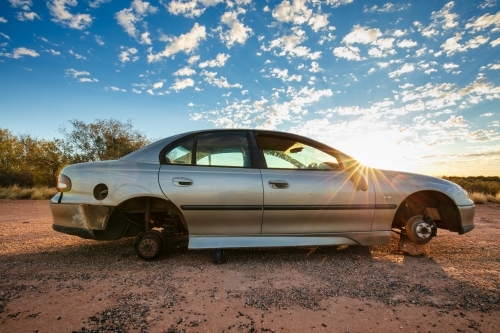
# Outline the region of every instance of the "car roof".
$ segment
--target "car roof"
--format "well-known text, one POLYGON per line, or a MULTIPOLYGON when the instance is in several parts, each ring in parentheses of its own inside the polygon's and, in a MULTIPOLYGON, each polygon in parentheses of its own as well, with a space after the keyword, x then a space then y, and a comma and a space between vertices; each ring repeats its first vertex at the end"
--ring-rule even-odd
POLYGON ((232 128, 230 129, 209 129, 186 132, 178 134, 156 141, 137 150, 121 158, 120 160, 127 161, 132 161, 136 162, 158 164, 160 163, 159 154, 164 147, 180 138, 202 133, 215 132, 247 131, 251 131, 259 134, 276 135, 285 136, 292 138, 302 139, 322 146, 327 149, 331 150, 332 148, 321 142, 305 137, 293 133, 269 130, 259 129, 232 128))

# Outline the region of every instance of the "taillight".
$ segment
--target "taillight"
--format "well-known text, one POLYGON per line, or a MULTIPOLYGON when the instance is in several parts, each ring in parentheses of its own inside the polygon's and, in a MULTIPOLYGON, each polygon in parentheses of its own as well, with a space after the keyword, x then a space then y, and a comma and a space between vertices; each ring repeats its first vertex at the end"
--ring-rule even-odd
POLYGON ((67 192, 71 190, 72 184, 70 178, 63 174, 60 174, 58 178, 57 186, 56 187, 59 192, 67 192))

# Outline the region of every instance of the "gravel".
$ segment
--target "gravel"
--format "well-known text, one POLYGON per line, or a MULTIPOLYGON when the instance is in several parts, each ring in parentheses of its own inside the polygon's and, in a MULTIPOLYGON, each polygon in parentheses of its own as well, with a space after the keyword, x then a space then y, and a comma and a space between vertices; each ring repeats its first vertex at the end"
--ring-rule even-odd
POLYGON ((227 262, 221 265, 212 264, 213 251, 190 251, 183 245, 169 248, 166 255, 154 263, 139 260, 133 250, 133 238, 110 242, 95 242, 52 232, 50 216, 39 202, 32 202, 32 214, 19 202, 20 217, 12 218, 13 202, 0 201, 0 210, 9 209, 9 218, 0 219, 0 332, 36 331, 41 332, 199 332, 348 331, 394 331, 407 330, 427 332, 500 332, 500 251, 498 244, 500 233, 500 205, 486 205, 479 208, 475 231, 460 236, 442 230, 431 244, 431 257, 412 257, 402 254, 397 247, 398 236, 394 235, 389 245, 366 247, 353 246, 270 249, 233 249, 225 251, 227 262))

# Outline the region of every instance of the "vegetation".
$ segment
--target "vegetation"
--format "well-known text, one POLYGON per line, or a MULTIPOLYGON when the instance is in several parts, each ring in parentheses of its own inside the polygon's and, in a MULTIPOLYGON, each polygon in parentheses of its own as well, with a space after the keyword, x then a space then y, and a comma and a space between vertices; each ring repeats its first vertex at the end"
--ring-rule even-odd
POLYGON ((41 194, 51 192, 47 189, 55 186, 57 176, 63 167, 70 164, 93 161, 117 159, 149 143, 145 135, 133 128, 131 120, 124 122, 114 119, 98 119, 89 124, 75 119, 61 126, 59 130, 64 138, 51 140, 37 139, 28 134, 14 135, 8 130, 0 128, 0 198, 45 198, 50 195, 41 194), (4 194, 10 191, 14 194, 4 194))
POLYGON ((500 192, 500 177, 495 176, 493 177, 477 176, 479 177, 456 177, 454 176, 450 177, 444 176, 441 178, 454 182, 460 186, 469 193, 473 193, 474 192, 488 194, 493 196, 500 192))
POLYGON ((22 188, 16 185, 14 185, 7 188, 0 188, 0 199, 9 199, 13 200, 18 199, 22 199, 43 200, 52 198, 57 192, 55 188, 44 187, 34 188, 22 188))

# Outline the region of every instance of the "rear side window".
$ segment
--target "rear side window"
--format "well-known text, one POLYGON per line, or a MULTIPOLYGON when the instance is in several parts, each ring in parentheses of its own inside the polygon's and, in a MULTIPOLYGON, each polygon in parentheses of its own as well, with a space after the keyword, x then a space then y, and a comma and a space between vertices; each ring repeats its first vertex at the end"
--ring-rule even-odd
POLYGON ((171 164, 190 165, 192 160, 192 153, 194 138, 192 137, 178 143, 178 144, 169 150, 165 155, 167 164, 171 164))
POLYGON ((203 166, 217 166, 240 167, 251 167, 251 163, 249 150, 249 146, 246 132, 216 132, 214 133, 210 133, 198 135, 196 150, 196 165, 203 166))

